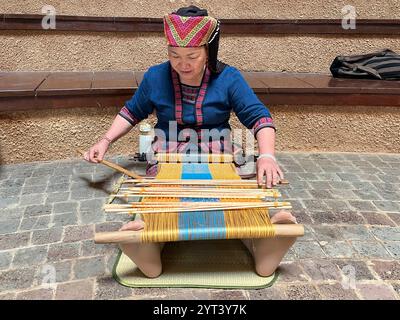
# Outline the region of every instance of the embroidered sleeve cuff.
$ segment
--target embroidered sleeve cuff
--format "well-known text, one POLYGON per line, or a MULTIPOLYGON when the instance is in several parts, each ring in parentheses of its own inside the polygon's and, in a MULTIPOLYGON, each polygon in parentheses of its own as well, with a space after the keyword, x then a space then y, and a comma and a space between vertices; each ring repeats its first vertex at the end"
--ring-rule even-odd
POLYGON ((137 118, 135 118, 125 105, 121 110, 120 109, 119 115, 125 119, 133 126, 140 122, 137 118))
POLYGON ((270 127, 274 129, 276 131, 272 118, 268 117, 263 117, 256 121, 252 129, 254 136, 256 136, 258 131, 262 129, 263 128, 270 127))

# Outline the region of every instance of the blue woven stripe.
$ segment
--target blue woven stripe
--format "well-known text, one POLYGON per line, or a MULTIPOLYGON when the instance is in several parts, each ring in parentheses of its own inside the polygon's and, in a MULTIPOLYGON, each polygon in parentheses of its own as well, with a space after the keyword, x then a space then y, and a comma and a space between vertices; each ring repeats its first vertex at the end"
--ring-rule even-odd
POLYGON ((214 211, 198 212, 183 212, 179 214, 179 240, 196 240, 219 239, 226 239, 226 231, 223 212, 224 211, 218 210, 214 211))
POLYGON ((182 166, 182 170, 181 179, 198 179, 211 180, 212 176, 209 170, 208 165, 209 164, 197 163, 183 163, 182 166))
MULTIPOLYGON (((218 239, 226 239, 226 231, 224 218, 224 214, 222 210, 214 210, 216 211, 196 212, 183 212, 179 213, 179 219, 178 223, 179 227, 179 240, 195 240, 218 239)), ((190 163, 184 163, 182 166, 182 172, 181 179, 213 179, 207 164, 190 163)), ((196 202, 213 201, 218 202, 219 198, 181 198, 181 201, 186 202, 192 201, 196 202)))

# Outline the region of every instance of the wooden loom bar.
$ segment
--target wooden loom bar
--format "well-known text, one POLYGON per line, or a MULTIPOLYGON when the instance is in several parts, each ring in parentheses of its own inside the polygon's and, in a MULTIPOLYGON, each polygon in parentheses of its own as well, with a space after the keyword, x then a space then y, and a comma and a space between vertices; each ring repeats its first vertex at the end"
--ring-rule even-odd
POLYGON ((179 162, 212 163, 233 163, 233 154, 211 154, 195 153, 191 154, 169 153, 159 153, 155 155, 155 159, 160 162, 174 162, 181 163, 179 162))
POLYGON ((155 191, 153 192, 143 192, 127 191, 123 191, 120 195, 144 197, 149 196, 156 196, 174 198, 190 197, 199 198, 217 198, 221 196, 231 198, 252 198, 250 197, 263 198, 268 197, 273 198, 277 198, 281 195, 277 192, 253 193, 241 192, 243 193, 235 192, 225 192, 227 193, 222 192, 204 193, 192 191, 186 191, 179 192, 175 191, 171 192, 166 191, 162 192, 155 191))
MULTIPOLYGON (((144 197, 161 198, 183 198, 181 197, 188 198, 205 198, 205 196, 200 194, 192 194, 188 193, 182 194, 150 194, 127 193, 123 194, 112 194, 109 196, 120 198, 144 197)), ((267 195, 238 195, 234 194, 228 195, 229 194, 222 195, 218 195, 214 194, 207 197, 210 198, 221 198, 226 199, 226 198, 230 199, 234 198, 241 199, 265 199, 267 195)))
POLYGON ((120 188, 123 190, 141 190, 145 191, 146 190, 150 191, 169 190, 179 191, 184 190, 194 190, 203 192, 205 191, 209 192, 214 191, 218 191, 222 190, 229 191, 264 192, 271 191, 274 189, 260 188, 246 188, 245 189, 246 185, 231 186, 227 185, 223 186, 223 185, 219 186, 203 185, 175 185, 177 186, 172 185, 148 186, 139 186, 137 185, 128 187, 120 188))
POLYGON ((240 191, 235 190, 229 191, 229 189, 220 188, 216 188, 212 191, 208 190, 201 190, 185 188, 179 189, 171 189, 170 191, 168 187, 163 190, 153 190, 133 189, 129 189, 121 188, 121 193, 136 194, 177 194, 177 195, 185 193, 202 193, 205 198, 204 193, 210 193, 210 196, 206 196, 211 198, 211 195, 220 194, 241 194, 245 193, 262 195, 269 195, 271 196, 275 194, 279 194, 278 190, 270 189, 239 189, 240 191))
MULTIPOLYGON (((132 183, 140 185, 145 184, 158 184, 167 185, 171 184, 182 185, 225 185, 231 186, 232 185, 249 186, 253 186, 258 187, 257 180, 251 180, 229 179, 203 180, 192 180, 186 179, 188 180, 174 179, 127 179, 122 182, 125 183, 132 183)), ((278 184, 289 184, 288 180, 282 179, 278 184)))
POLYGON ((268 195, 272 195, 276 193, 276 191, 272 189, 254 189, 232 188, 215 188, 211 189, 205 188, 196 188, 186 187, 182 188, 166 187, 145 187, 147 188, 139 187, 130 187, 128 188, 121 188, 120 191, 122 192, 146 194, 149 193, 183 193, 196 192, 216 194, 234 194, 238 193, 241 194, 245 191, 247 194, 268 195))
MULTIPOLYGON (((96 233, 94 239, 95 243, 101 244, 110 243, 138 243, 142 242, 142 237, 143 231, 117 231, 115 232, 108 232, 96 233)), ((274 224, 275 233, 275 237, 296 237, 304 235, 304 226, 300 224, 274 224)))

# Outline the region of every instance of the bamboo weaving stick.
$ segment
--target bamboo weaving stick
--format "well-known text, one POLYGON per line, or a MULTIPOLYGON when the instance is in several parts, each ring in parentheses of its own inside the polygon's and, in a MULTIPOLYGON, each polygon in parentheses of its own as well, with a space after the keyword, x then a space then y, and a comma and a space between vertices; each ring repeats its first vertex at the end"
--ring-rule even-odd
MULTIPOLYGON (((139 175, 120 166, 116 164, 109 161, 102 159, 104 160, 100 160, 100 163, 109 167, 113 169, 129 176, 133 178, 142 180, 143 178, 139 175)), ((86 153, 85 152, 81 150, 77 150, 82 156, 86 153)))
POLYGON ((293 208, 289 205, 277 205, 273 206, 260 203, 260 204, 247 205, 229 206, 219 206, 211 207, 213 206, 205 207, 181 208, 172 208, 174 207, 166 208, 159 208, 151 210, 147 209, 140 209, 136 208, 136 210, 128 209, 121 209, 117 208, 113 209, 106 209, 105 212, 116 212, 132 214, 139 213, 164 213, 171 212, 169 213, 176 212, 197 212, 204 211, 227 210, 240 210, 256 208, 265 208, 288 209, 293 208))
POLYGON ((218 206, 224 205, 227 206, 250 205, 259 205, 267 207, 272 207, 282 205, 286 205, 284 206, 290 205, 290 202, 256 202, 251 202, 133 202, 129 204, 106 204, 103 206, 104 210, 111 209, 139 208, 144 207, 166 207, 164 208, 173 207, 197 207, 218 206))

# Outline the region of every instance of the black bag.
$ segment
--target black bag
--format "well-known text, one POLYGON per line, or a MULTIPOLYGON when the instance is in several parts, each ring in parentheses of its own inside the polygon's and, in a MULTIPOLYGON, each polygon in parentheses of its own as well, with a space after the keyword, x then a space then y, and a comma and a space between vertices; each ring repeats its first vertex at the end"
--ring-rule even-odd
POLYGON ((347 56, 337 56, 331 65, 330 70, 333 76, 334 77, 357 78, 377 79, 384 80, 400 80, 400 55, 388 49, 386 49, 381 51, 363 55, 347 56))

